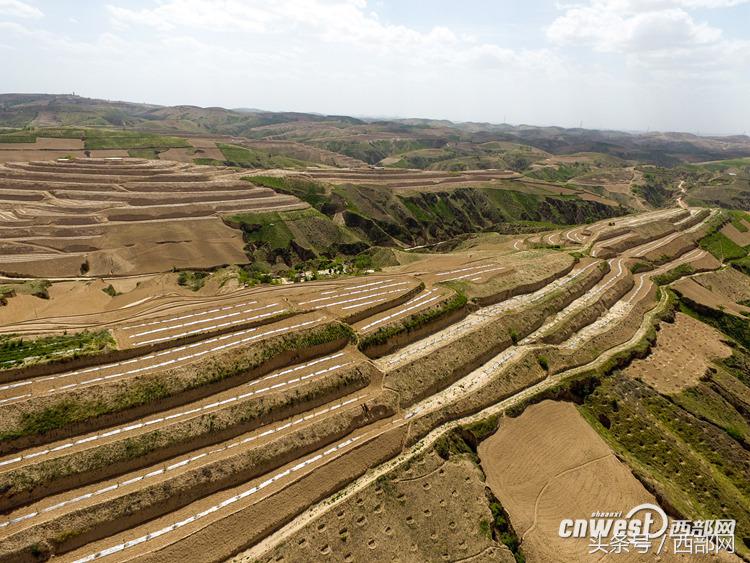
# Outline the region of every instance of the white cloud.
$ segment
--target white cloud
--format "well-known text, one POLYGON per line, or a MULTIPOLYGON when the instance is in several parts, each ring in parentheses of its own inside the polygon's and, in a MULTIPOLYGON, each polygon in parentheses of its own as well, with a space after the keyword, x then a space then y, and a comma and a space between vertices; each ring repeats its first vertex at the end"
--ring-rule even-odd
MULTIPOLYGON (((750 3, 750 0, 589 0, 589 5, 597 5, 618 13, 632 14, 674 8, 689 10, 702 9, 712 9, 729 8, 740 5, 750 3)), ((582 5, 582 4, 559 2, 558 8, 565 9, 582 5)))
MULTIPOLYGON (((750 126, 746 100, 750 63, 750 36, 736 39, 705 21, 706 10, 739 4, 739 0, 560 0, 559 16, 546 31, 550 42, 536 40, 532 28, 522 48, 502 36, 503 24, 488 32, 484 25, 467 31, 466 6, 447 7, 443 21, 429 26, 386 16, 375 0, 144 0, 137 2, 110 0, 86 15, 92 26, 55 26, 49 17, 44 24, 0 17, 0 42, 13 45, 24 57, 5 57, 1 64, 5 88, 16 91, 72 91, 95 97, 173 104, 215 105, 358 115, 444 117, 459 120, 501 121, 574 125, 637 128, 744 130, 750 126), (568 44, 589 49, 568 49, 568 44)), ((70 10, 64 15, 79 19, 84 8, 70 10)), ((512 25, 526 25, 509 13, 512 25)))
POLYGON ((596 0, 588 5, 579 5, 570 7, 548 27, 547 36, 556 44, 586 44, 601 52, 627 52, 650 51, 702 45, 718 42, 722 37, 722 31, 705 23, 696 22, 690 14, 682 9, 674 7, 639 11, 632 5, 638 2, 604 1, 596 0))
POLYGON ((598 52, 622 54, 628 66, 685 76, 693 72, 721 72, 731 68, 738 69, 749 61, 750 41, 727 38, 721 29, 696 19, 691 11, 700 8, 726 8, 745 3, 750 0, 589 0, 588 3, 560 6, 564 11, 547 29, 547 37, 557 46, 578 45, 587 46, 598 52))
POLYGON ((732 7, 750 2, 750 0, 623 0, 614 3, 630 6, 634 10, 668 8, 672 7, 690 9, 697 9, 701 8, 712 9, 732 7))
POLYGON ((114 5, 106 7, 115 26, 146 26, 164 34, 181 33, 189 34, 220 33, 241 37, 240 44, 259 48, 264 39, 254 39, 254 36, 273 36, 285 38, 285 49, 289 49, 298 41, 305 41, 307 46, 319 46, 345 44, 355 49, 368 52, 370 56, 389 58, 397 57, 399 65, 418 66, 428 64, 468 65, 486 68, 559 68, 560 60, 548 49, 517 51, 492 44, 483 44, 470 37, 463 36, 444 26, 437 26, 425 31, 406 26, 382 22, 376 13, 369 11, 366 0, 278 0, 274 2, 255 0, 166 0, 151 8, 135 9, 114 5))
POLYGON ((14 22, 10 22, 0 21, 0 30, 9 33, 24 34, 29 32, 25 27, 20 24, 14 22))
POLYGON ((44 16, 43 12, 34 6, 19 0, 0 0, 0 16, 4 16, 20 18, 38 19, 44 16))

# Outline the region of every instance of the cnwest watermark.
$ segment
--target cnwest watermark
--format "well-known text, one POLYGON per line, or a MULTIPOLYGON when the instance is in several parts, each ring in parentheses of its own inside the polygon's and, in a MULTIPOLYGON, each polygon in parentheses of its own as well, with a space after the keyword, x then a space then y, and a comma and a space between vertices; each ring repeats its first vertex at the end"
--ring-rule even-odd
POLYGON ((734 536, 736 521, 727 519, 701 520, 669 520, 665 512, 655 504, 646 503, 634 507, 624 515, 620 512, 594 512, 589 519, 563 519, 560 523, 558 533, 561 538, 589 539, 589 554, 635 552, 643 554, 650 553, 660 554, 670 552, 677 554, 717 554, 721 552, 734 553, 734 536))

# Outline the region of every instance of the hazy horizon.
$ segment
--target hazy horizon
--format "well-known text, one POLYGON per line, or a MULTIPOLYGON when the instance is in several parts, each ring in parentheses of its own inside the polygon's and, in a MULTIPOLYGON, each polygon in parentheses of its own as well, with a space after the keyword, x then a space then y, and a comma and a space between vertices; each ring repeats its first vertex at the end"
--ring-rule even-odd
MULTIPOLYGON (((461 121, 435 116, 422 117, 391 115, 378 115, 331 113, 325 113, 312 110, 291 110, 280 108, 275 109, 251 107, 226 107, 218 105, 200 105, 179 103, 166 105, 145 101, 137 101, 121 99, 97 98, 84 95, 78 92, 0 92, 0 95, 41 95, 64 96, 72 95, 82 98, 117 103, 142 104, 140 105, 167 107, 196 107, 204 109, 215 108, 236 112, 295 113, 333 117, 349 117, 365 121, 388 120, 411 120, 448 121, 456 125, 465 124, 486 124, 494 126, 507 125, 515 127, 558 128, 571 129, 582 128, 577 125, 564 126, 554 123, 537 123, 521 122, 517 123, 484 121, 461 121)), ((703 137, 711 137, 748 136, 747 133, 713 133, 709 131, 662 130, 656 129, 645 130, 603 127, 588 127, 584 125, 582 129, 589 130, 612 131, 633 134, 662 133, 692 134, 703 137)))
POLYGON ((72 92, 85 97, 166 105, 241 108, 372 117, 445 119, 456 122, 506 123, 628 131, 670 131, 717 135, 743 134, 750 129, 750 35, 745 24, 750 20, 750 0, 582 0, 567 4, 536 0, 519 5, 510 1, 453 3, 445 1, 285 0, 270 3, 253 0, 144 0, 68 5, 42 0, 0 0, 0 64, 6 92, 72 92))

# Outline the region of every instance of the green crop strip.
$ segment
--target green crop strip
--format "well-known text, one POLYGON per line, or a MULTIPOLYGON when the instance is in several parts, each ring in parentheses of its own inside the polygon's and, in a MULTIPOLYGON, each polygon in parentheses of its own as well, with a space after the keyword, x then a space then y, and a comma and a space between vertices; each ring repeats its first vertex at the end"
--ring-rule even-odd
POLYGON ((115 342, 108 331, 98 331, 94 332, 85 331, 77 333, 28 339, 12 335, 0 337, 0 369, 6 369, 23 365, 44 363, 65 358, 77 357, 101 353, 115 348, 115 342))
POLYGON ((400 323, 389 326, 383 327, 360 340, 359 345, 359 349, 364 351, 372 347, 384 344, 397 335, 410 333, 444 316, 465 306, 467 302, 467 296, 458 291, 452 298, 438 307, 434 308, 422 313, 409 317, 400 323))
POLYGON ((709 252, 720 261, 730 260, 740 258, 747 256, 747 251, 720 232, 713 232, 700 240, 699 244, 701 248, 709 252))
POLYGON ((186 381, 171 382, 171 386, 164 381, 149 379, 136 379, 123 390, 105 395, 96 399, 81 399, 65 398, 39 411, 28 412, 23 415, 20 426, 0 434, 0 441, 57 429, 104 415, 123 411, 170 397, 182 392, 219 382, 257 368, 273 358, 285 352, 310 348, 343 339, 351 341, 355 338, 353 332, 347 325, 336 323, 312 329, 305 333, 287 335, 253 347, 256 353, 244 355, 234 354, 230 363, 224 364, 214 361, 207 362, 186 381))

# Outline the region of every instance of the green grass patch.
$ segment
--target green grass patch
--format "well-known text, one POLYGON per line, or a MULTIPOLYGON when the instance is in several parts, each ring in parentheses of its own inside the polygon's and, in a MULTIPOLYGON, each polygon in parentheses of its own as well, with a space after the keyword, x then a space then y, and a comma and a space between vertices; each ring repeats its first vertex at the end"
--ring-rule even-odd
POLYGON ((743 211, 737 210, 728 210, 727 213, 729 214, 730 220, 732 224, 738 231, 743 232, 748 232, 748 225, 746 224, 750 222, 750 215, 743 211))
POLYGON ((156 134, 122 130, 86 129, 85 149, 159 149, 180 148, 189 148, 192 146, 184 139, 171 136, 165 136, 156 134))
POLYGON ((4 134, 0 135, 0 143, 36 143, 36 135, 33 133, 25 133, 18 133, 4 134))
POLYGON ((135 158, 140 158, 153 160, 155 159, 159 159, 159 150, 152 148, 137 148, 135 149, 130 149, 127 151, 129 156, 135 158))
POLYGON ((112 297, 114 297, 121 294, 117 292, 112 284, 109 284, 109 285, 103 288, 102 289, 103 292, 112 297))
POLYGON ((276 155, 271 155, 265 152, 236 145, 217 143, 217 146, 226 159, 225 164, 229 166, 238 166, 244 168, 291 168, 302 167, 307 164, 300 160, 284 156, 276 155))
POLYGON ((57 360, 68 358, 101 353, 115 348, 115 343, 109 331, 84 331, 79 333, 33 338, 26 338, 11 335, 0 337, 0 369, 6 369, 28 365, 46 363, 57 360))
POLYGON ((734 439, 742 443, 750 434, 750 427, 741 414, 722 396, 727 393, 722 388, 719 380, 714 378, 709 372, 703 381, 674 395, 672 399, 678 404, 701 419, 709 421, 716 426, 722 429, 734 439))
POLYGON ((225 166, 225 163, 226 162, 210 158, 200 157, 202 158, 194 158, 193 163, 197 165, 222 166, 225 166))
POLYGON ((732 261, 731 266, 740 271, 746 275, 750 276, 750 257, 743 258, 732 261))
POLYGON ((301 178, 286 176, 282 177, 266 176, 253 176, 243 178, 258 186, 270 188, 280 193, 296 196, 320 211, 328 200, 324 186, 317 182, 301 178))
POLYGON ((662 274, 653 277, 653 281, 658 285, 667 285, 682 277, 693 274, 696 272, 693 266, 687 263, 678 266, 662 274))
POLYGON ((298 211, 258 213, 245 213, 229 217, 229 221, 238 223, 244 234, 246 242, 252 242, 268 244, 273 249, 287 248, 294 237, 285 222, 303 219, 309 215, 309 210, 300 210, 298 211))
POLYGON ((735 159, 729 159, 708 163, 701 164, 699 168, 705 169, 714 172, 722 172, 730 168, 740 168, 750 166, 750 158, 739 158, 735 159))
POLYGON ((58 128, 42 128, 37 130, 36 133, 37 137, 48 138, 82 139, 85 135, 85 131, 77 128, 60 127, 58 128))
POLYGON ((716 231, 706 236, 699 241, 700 247, 709 252, 716 258, 721 261, 730 260, 747 257, 747 251, 720 232, 716 231))
POLYGON ((545 356, 537 356, 537 361, 539 365, 544 371, 548 372, 549 370, 549 361, 547 357, 545 356))

